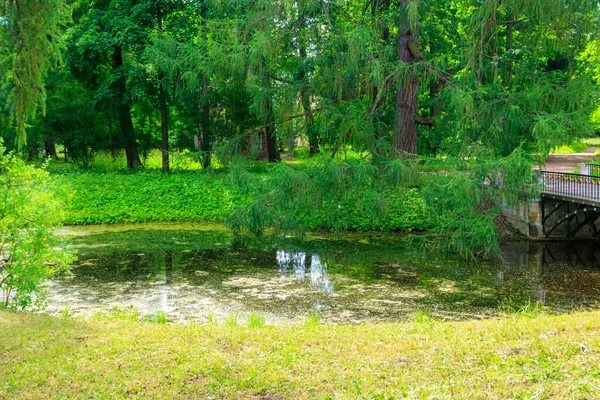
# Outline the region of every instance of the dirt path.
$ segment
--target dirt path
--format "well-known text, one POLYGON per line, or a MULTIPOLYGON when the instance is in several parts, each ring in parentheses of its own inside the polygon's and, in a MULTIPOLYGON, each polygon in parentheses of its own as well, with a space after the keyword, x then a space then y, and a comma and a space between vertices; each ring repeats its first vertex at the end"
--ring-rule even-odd
POLYGON ((589 146, 584 152, 571 154, 551 154, 547 157, 546 164, 542 169, 548 171, 569 173, 574 171, 579 163, 583 163, 592 160, 594 157, 598 148, 594 146, 589 146))

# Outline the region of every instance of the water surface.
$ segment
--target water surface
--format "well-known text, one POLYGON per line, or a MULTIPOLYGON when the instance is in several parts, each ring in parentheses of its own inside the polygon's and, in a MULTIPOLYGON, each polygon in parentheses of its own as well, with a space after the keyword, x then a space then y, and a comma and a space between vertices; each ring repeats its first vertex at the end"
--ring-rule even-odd
POLYGON ((427 252, 407 246, 406 236, 377 234, 311 235, 302 240, 282 240, 276 244, 244 247, 234 245, 231 235, 220 225, 166 224, 162 225, 132 225, 68 228, 79 256, 71 276, 59 277, 48 283, 49 291, 47 313, 62 313, 68 306, 69 314, 90 315, 116 307, 131 307, 146 316, 165 313, 170 321, 222 319, 234 317, 244 324, 251 314, 260 314, 271 324, 301 321, 314 314, 326 323, 350 323, 396 321, 414 318, 416 313, 426 313, 435 319, 452 320, 494 317, 505 307, 518 308, 536 302, 542 303, 551 312, 567 312, 572 310, 597 308, 600 303, 600 249, 597 242, 570 242, 537 244, 523 242, 503 244, 504 262, 468 262, 448 254, 427 252))

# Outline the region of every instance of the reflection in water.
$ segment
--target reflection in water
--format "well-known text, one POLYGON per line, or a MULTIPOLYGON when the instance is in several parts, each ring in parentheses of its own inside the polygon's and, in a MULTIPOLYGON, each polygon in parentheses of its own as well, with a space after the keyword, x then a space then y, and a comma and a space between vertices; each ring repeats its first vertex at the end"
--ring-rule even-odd
MULTIPOLYGON (((306 253, 299 253, 287 252, 279 249, 276 253, 277 261, 280 270, 284 275, 295 274, 297 282, 305 282, 306 268, 307 258, 306 253)), ((327 276, 327 265, 322 263, 318 255, 314 254, 308 257, 310 261, 310 285, 320 289, 330 294, 334 290, 333 285, 327 276)))
POLYGON ((333 285, 327 276, 327 268, 326 264, 322 263, 318 255, 313 255, 311 261, 311 270, 310 274, 311 278, 311 283, 313 286, 322 287, 323 290, 328 293, 333 293, 333 285))
POLYGON ((171 231, 156 230, 111 232, 77 236, 75 243, 79 250, 79 259, 71 276, 57 278, 49 283, 49 312, 61 312, 67 305, 73 314, 89 314, 118 305, 136 307, 143 315, 164 311, 170 320, 223 318, 236 314, 241 321, 252 313, 262 314, 270 324, 298 320, 317 310, 322 321, 337 323, 399 320, 409 318, 417 311, 430 313, 433 318, 446 319, 482 318, 497 315, 500 304, 507 302, 515 307, 537 301, 546 305, 550 311, 560 312, 583 308, 596 308, 600 301, 600 251, 595 243, 511 243, 502 246, 504 263, 465 262, 444 254, 415 252, 394 241, 395 235, 373 237, 354 235, 338 238, 283 242, 276 250, 232 247, 222 231, 195 230, 171 231))

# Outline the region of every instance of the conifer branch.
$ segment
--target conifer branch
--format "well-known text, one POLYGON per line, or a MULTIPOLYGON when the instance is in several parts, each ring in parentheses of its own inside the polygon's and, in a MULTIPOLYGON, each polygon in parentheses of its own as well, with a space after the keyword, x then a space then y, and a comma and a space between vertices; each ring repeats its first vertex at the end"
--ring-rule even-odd
POLYGON ((432 127, 432 125, 433 127, 438 116, 422 117, 424 116, 418 115, 415 118, 415 122, 421 125, 428 126, 432 127))
POLYGON ((526 22, 530 19, 528 18, 521 18, 523 19, 510 20, 506 21, 498 22, 498 25, 513 25, 518 24, 522 22, 526 22))
POLYGON ((273 80, 284 83, 292 85, 296 83, 295 82, 269 74, 268 77, 273 80))

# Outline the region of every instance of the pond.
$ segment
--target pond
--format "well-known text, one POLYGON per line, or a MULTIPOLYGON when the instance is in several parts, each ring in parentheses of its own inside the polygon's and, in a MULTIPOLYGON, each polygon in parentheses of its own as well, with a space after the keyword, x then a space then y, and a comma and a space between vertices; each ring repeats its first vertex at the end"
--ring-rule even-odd
POLYGON ((310 234, 301 240, 289 239, 267 245, 243 247, 234 244, 231 234, 218 224, 166 224, 162 225, 132 225, 64 228, 71 234, 79 257, 70 276, 58 277, 48 283, 48 306, 45 311, 53 314, 90 315, 116 307, 136 309, 142 316, 165 315, 169 321, 207 321, 235 318, 243 325, 252 314, 263 316, 268 324, 301 322, 315 315, 324 323, 390 322, 409 319, 424 314, 436 319, 453 320, 494 317, 507 308, 517 309, 540 302, 550 313, 597 308, 600 303, 600 248, 597 242, 509 243, 502 245, 503 262, 486 262, 464 261, 453 255, 417 249, 410 245, 406 235, 382 234, 310 234))

